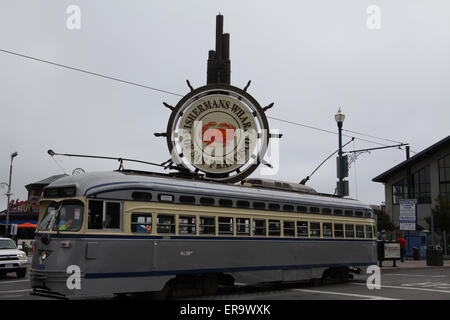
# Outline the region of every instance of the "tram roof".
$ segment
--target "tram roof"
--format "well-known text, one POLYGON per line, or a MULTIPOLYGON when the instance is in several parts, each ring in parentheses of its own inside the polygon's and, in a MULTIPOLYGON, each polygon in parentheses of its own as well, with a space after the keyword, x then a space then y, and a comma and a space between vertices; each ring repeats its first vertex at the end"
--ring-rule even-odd
POLYGON ((318 194, 311 194, 289 191, 268 189, 249 186, 208 181, 202 181, 195 179, 189 179, 157 173, 147 173, 123 170, 116 171, 83 173, 83 174, 64 177, 57 180, 48 185, 46 189, 58 187, 65 187, 76 186, 76 196, 81 196, 92 197, 103 193, 124 190, 142 190, 183 193, 202 196, 211 197, 237 198, 244 200, 251 200, 270 201, 311 205, 371 210, 371 207, 367 204, 355 199, 342 198, 318 194))

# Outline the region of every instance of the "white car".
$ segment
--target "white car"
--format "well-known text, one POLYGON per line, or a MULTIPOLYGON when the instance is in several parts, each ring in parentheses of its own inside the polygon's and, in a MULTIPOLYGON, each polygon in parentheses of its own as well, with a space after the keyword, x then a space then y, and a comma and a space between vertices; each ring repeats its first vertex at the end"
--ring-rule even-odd
POLYGON ((19 244, 19 249, 16 246, 13 240, 6 238, 0 238, 0 275, 4 275, 9 272, 16 272, 18 278, 22 278, 25 277, 27 268, 27 256, 24 251, 19 250, 21 247, 19 244))

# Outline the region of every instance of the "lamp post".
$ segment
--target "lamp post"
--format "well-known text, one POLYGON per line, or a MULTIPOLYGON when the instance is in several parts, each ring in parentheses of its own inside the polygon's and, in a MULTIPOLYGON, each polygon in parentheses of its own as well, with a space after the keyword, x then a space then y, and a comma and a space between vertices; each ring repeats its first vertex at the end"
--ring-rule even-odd
POLYGON ((11 191, 11 187, 12 171, 12 164, 14 157, 18 156, 18 152, 15 152, 11 154, 10 171, 8 188, 8 192, 6 193, 7 197, 7 209, 5 223, 5 237, 8 237, 9 233, 8 234, 9 220, 9 207, 11 191))
POLYGON ((335 115, 335 119, 337 123, 338 129, 339 142, 338 161, 339 165, 338 170, 338 176, 339 180, 338 187, 338 195, 339 197, 343 197, 344 193, 343 172, 343 168, 342 147, 342 128, 345 117, 340 108, 339 108, 338 112, 335 115))

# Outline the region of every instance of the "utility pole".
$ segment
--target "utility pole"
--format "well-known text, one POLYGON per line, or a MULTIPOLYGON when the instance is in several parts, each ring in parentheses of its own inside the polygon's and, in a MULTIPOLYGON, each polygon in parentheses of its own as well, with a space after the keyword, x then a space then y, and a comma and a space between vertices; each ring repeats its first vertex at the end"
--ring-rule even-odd
POLYGON ((12 170, 12 166, 13 158, 17 156, 18 154, 19 153, 15 152, 11 154, 10 170, 9 179, 8 190, 6 194, 7 196, 7 206, 5 224, 5 237, 8 237, 9 233, 8 231, 9 225, 9 218, 10 200, 11 190, 12 170))
POLYGON ((338 192, 337 192, 339 197, 343 197, 345 195, 344 186, 344 176, 343 167, 344 163, 342 153, 342 129, 345 116, 342 112, 340 108, 339 109, 336 115, 335 114, 335 119, 337 123, 338 129, 338 142, 339 146, 338 157, 338 189, 337 187, 338 192))

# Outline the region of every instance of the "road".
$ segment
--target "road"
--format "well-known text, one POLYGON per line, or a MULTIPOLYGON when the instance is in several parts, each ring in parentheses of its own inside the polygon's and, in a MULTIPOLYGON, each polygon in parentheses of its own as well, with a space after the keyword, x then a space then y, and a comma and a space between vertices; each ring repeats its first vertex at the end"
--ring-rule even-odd
MULTIPOLYGON (((450 268, 427 268, 422 269, 411 269, 383 270, 381 274, 381 289, 368 289, 366 283, 368 275, 355 275, 355 279, 343 284, 334 284, 313 286, 309 284, 280 284, 249 286, 240 284, 233 288, 221 288, 217 294, 212 296, 189 297, 190 300, 411 300, 450 300, 450 268)), ((21 279, 17 279, 14 273, 0 277, 0 300, 40 300, 48 298, 29 295, 31 291, 28 277, 21 279)))

